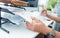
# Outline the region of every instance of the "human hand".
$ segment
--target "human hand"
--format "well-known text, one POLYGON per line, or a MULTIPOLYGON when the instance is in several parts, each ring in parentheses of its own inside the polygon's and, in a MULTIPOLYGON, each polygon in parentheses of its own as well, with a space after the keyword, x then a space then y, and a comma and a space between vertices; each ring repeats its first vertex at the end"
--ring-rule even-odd
POLYGON ((45 16, 48 16, 47 10, 43 9, 41 13, 45 16))
POLYGON ((45 26, 45 24, 40 20, 34 17, 32 17, 32 21, 33 19, 32 23, 26 22, 26 25, 28 29, 34 31, 39 32, 45 34, 47 34, 52 31, 51 30, 49 27, 45 26))

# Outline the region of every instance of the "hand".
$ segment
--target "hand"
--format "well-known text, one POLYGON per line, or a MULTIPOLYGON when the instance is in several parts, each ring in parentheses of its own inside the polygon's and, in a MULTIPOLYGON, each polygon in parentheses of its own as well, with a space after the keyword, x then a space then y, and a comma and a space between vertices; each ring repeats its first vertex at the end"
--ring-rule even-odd
POLYGON ((32 17, 32 21, 33 19, 32 23, 26 22, 26 24, 27 28, 33 31, 39 32, 45 34, 47 34, 52 31, 51 30, 49 27, 45 26, 45 24, 40 20, 34 17, 32 17))
POLYGON ((42 11, 42 15, 43 13, 46 17, 47 15, 48 17, 47 10, 43 9, 42 11))

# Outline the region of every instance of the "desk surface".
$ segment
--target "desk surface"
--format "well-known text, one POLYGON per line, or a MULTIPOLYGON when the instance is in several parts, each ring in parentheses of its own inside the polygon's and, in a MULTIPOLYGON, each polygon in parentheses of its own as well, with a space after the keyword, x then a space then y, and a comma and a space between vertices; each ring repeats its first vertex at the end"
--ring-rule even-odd
MULTIPOLYGON (((7 23, 2 26, 8 30, 10 30, 10 34, 7 35, 5 32, 6 36, 3 36, 4 33, 2 32, 2 35, 1 36, 9 38, 8 37, 12 38, 14 36, 14 37, 18 37, 18 38, 34 38, 35 36, 38 35, 39 33, 31 31, 26 28, 26 25, 25 22, 22 21, 19 22, 20 24, 19 26, 16 25, 16 26, 9 23, 7 23), (8 37, 7 37, 8 36, 8 37), (11 37, 10 37, 11 36, 11 37)), ((12 21, 13 20, 17 21, 17 20, 19 20, 23 18, 20 18, 21 16, 22 11, 17 11, 17 10, 22 10, 18 8, 10 7, 9 6, 2 6, 1 4, 0 7, 9 9, 10 11, 12 11, 13 13, 18 14, 14 16, 13 17, 15 17, 15 18, 11 19, 12 17, 9 17, 11 15, 7 14, 8 19, 10 19, 12 21), (20 16, 20 17, 17 16, 20 16), (16 10, 14 11, 14 10, 16 10), (16 19, 18 19, 16 20, 16 19), (12 10, 13 10, 13 11, 12 10), (16 12, 15 11, 16 11, 16 12), (20 12, 21 12, 21 13, 20 12), (18 18, 17 17, 18 17, 18 18), (16 18, 16 19, 15 18, 16 18), (19 18, 20 18, 20 19, 19 18)), ((44 21, 47 26, 54 20, 47 21, 47 20, 41 20, 44 21)), ((4 12, 0 13, 3 14, 4 16, 1 17, 5 17, 6 16, 4 12), (4 14, 3 13, 4 13, 4 14)), ((40 18, 44 18, 44 17, 40 17, 40 18)), ((23 11, 24 13, 25 11, 23 11)), ((26 13, 27 13, 27 12, 26 13)), ((12 16, 12 15, 11 16, 12 16)), ((14 21, 13 21, 14 22, 14 21)))

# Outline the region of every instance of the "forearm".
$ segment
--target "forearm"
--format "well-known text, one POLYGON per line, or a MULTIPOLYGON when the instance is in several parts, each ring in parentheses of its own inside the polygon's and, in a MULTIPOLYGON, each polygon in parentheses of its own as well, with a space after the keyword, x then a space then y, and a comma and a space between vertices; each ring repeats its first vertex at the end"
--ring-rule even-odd
POLYGON ((0 0, 0 2, 8 3, 7 2, 6 0, 0 0))
POLYGON ((48 15, 47 16, 47 17, 58 22, 60 22, 60 18, 54 16, 48 15))
POLYGON ((55 38, 60 38, 60 32, 55 31, 55 38))
MULTIPOLYGON (((48 27, 45 27, 46 30, 44 31, 43 32, 44 35, 46 35, 50 33, 51 31, 52 33, 52 29, 48 27)), ((54 33, 55 37, 53 38, 60 38, 60 32, 56 31, 54 33)))
MULTIPOLYGON (((52 29, 48 27, 46 30, 46 32, 45 30, 43 34, 47 35, 48 34, 53 31, 52 30, 52 29)), ((53 38, 60 38, 60 32, 56 31, 54 33, 55 37, 53 38)))
POLYGON ((2 2, 6 4, 4 5, 8 5, 8 3, 11 3, 6 0, 0 0, 0 2, 2 2))

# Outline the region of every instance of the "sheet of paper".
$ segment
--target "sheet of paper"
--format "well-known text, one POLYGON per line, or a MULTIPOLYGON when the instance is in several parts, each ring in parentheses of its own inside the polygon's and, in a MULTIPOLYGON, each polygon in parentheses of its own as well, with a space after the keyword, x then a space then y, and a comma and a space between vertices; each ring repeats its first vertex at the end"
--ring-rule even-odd
POLYGON ((53 21, 44 16, 41 16, 41 13, 37 12, 24 12, 20 13, 22 12, 18 13, 15 12, 15 14, 16 14, 24 18, 26 22, 27 21, 31 23, 32 23, 32 21, 31 17, 36 17, 36 18, 41 20, 41 21, 47 25, 48 25, 53 21), (51 21, 48 21, 49 20, 51 21))

